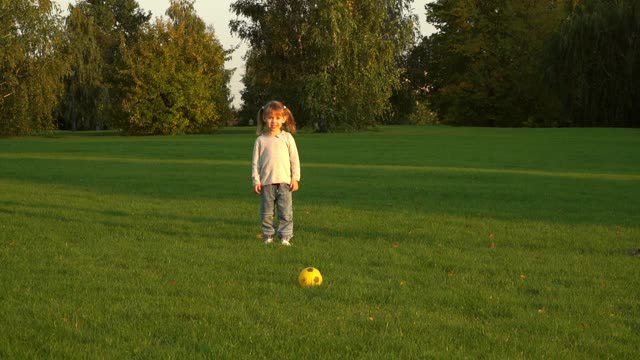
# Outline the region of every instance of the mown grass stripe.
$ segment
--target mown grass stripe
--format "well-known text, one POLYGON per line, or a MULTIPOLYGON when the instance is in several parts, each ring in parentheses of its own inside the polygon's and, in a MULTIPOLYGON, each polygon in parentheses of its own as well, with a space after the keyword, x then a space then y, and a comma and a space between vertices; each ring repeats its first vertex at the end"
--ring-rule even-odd
MULTIPOLYGON (((501 169, 470 167, 460 167, 401 165, 341 164, 319 163, 305 163, 301 167, 309 168, 371 170, 394 171, 427 172, 449 172, 472 173, 524 175, 553 177, 587 179, 617 180, 624 181, 640 181, 640 175, 630 174, 606 173, 578 172, 557 172, 527 169, 501 169)), ((101 161, 135 163, 193 164, 209 165, 213 166, 221 165, 250 166, 250 161, 246 160, 196 159, 156 159, 121 157, 114 157, 74 155, 59 153, 42 154, 38 153, 14 153, 12 154, 0 154, 0 158, 9 159, 51 160, 86 161, 101 161)))

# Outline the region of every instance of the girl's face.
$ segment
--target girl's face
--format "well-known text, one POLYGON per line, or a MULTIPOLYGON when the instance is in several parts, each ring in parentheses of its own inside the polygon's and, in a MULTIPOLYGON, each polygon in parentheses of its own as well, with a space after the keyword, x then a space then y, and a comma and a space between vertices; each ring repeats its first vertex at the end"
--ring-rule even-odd
POLYGON ((275 135, 279 134, 282 130, 282 126, 285 120, 284 115, 280 112, 273 111, 266 115, 265 122, 269 129, 271 134, 275 135))

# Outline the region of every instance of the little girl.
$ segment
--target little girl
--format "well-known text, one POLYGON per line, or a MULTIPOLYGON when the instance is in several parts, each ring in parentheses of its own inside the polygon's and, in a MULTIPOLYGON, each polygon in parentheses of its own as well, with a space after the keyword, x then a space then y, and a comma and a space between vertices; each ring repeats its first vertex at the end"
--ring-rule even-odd
POLYGON ((292 192, 298 191, 300 176, 300 163, 296 144, 291 134, 296 132, 295 120, 290 110, 279 101, 270 101, 260 109, 257 116, 258 127, 257 131, 258 137, 255 142, 253 152, 252 171, 253 191, 261 196, 262 238, 266 244, 273 243, 273 237, 277 234, 285 246, 290 246, 293 235, 293 219, 292 192), (274 224, 274 215, 277 207, 278 223, 277 232, 274 224))

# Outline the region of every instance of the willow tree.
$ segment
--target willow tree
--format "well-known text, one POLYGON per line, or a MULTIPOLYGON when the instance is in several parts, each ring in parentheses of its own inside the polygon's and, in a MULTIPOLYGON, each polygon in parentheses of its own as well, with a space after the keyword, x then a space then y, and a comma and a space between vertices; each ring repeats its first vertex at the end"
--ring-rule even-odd
POLYGON ((61 17, 58 10, 51 1, 41 0, 36 2, 28 0, 0 0, 0 135, 21 135, 56 128, 53 112, 59 101, 63 88, 61 79, 66 70, 64 60, 58 50, 62 44, 61 25, 61 17))
POLYGON ((544 52, 544 44, 559 25, 564 12, 563 3, 553 0, 537 1, 503 0, 470 1, 466 0, 438 0, 426 5, 427 19, 439 30, 421 45, 429 47, 422 52, 426 55, 427 81, 430 87, 429 103, 443 121, 450 124, 486 126, 554 125, 554 107, 557 102, 549 96, 543 80, 541 64, 544 52))
POLYGON ((69 6, 69 14, 66 20, 66 33, 68 40, 65 50, 69 60, 70 70, 65 80, 65 93, 61 106, 61 113, 62 119, 60 127, 72 130, 100 129, 104 122, 104 113, 108 84, 105 80, 103 74, 106 64, 103 59, 103 53, 98 39, 100 30, 93 16, 88 15, 81 6, 69 6))
POLYGON ((97 129, 116 124, 123 115, 121 107, 123 92, 118 75, 122 65, 121 43, 123 48, 131 45, 136 39, 143 25, 147 23, 151 15, 142 11, 135 0, 82 0, 70 6, 66 24, 66 33, 69 41, 65 51, 70 61, 71 71, 65 80, 66 90, 62 105, 62 126, 67 129, 80 130, 97 129))
POLYGON ((615 1, 589 0, 577 5, 549 46, 549 53, 547 58, 548 78, 565 106, 567 117, 566 125, 575 126, 640 127, 640 38, 640 0, 619 0, 615 1))
POLYGON ((230 115, 230 98, 228 86, 230 74, 224 67, 226 53, 215 36, 213 28, 207 27, 202 19, 198 17, 193 6, 193 1, 185 0, 171 0, 167 13, 168 18, 157 18, 154 24, 146 27, 133 46, 123 48, 125 68, 121 73, 126 95, 123 102, 123 108, 126 115, 119 125, 131 134, 173 134, 210 132, 224 124, 230 115))
POLYGON ((411 0, 275 0, 267 2, 259 0, 240 0, 231 5, 232 10, 243 19, 230 22, 232 31, 249 42, 250 48, 246 57, 245 90, 242 95, 244 103, 243 117, 252 117, 260 105, 272 98, 281 100, 292 107, 301 126, 312 126, 319 131, 352 130, 362 129, 377 124, 389 107, 389 98, 399 85, 399 69, 396 62, 399 54, 407 51, 413 39, 413 25, 414 19, 410 13, 411 0))

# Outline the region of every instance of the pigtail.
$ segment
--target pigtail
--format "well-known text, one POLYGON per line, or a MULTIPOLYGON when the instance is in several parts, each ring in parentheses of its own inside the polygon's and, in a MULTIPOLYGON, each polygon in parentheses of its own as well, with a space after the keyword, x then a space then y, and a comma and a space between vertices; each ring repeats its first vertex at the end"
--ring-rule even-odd
POLYGON ((264 121, 263 116, 264 110, 264 106, 260 108, 257 115, 257 127, 256 134, 259 135, 260 135, 264 133, 264 121))
POLYGON ((284 111, 286 116, 286 120, 285 124, 287 131, 293 134, 297 133, 296 132, 296 125, 294 117, 290 109, 285 106, 284 107, 284 111))

